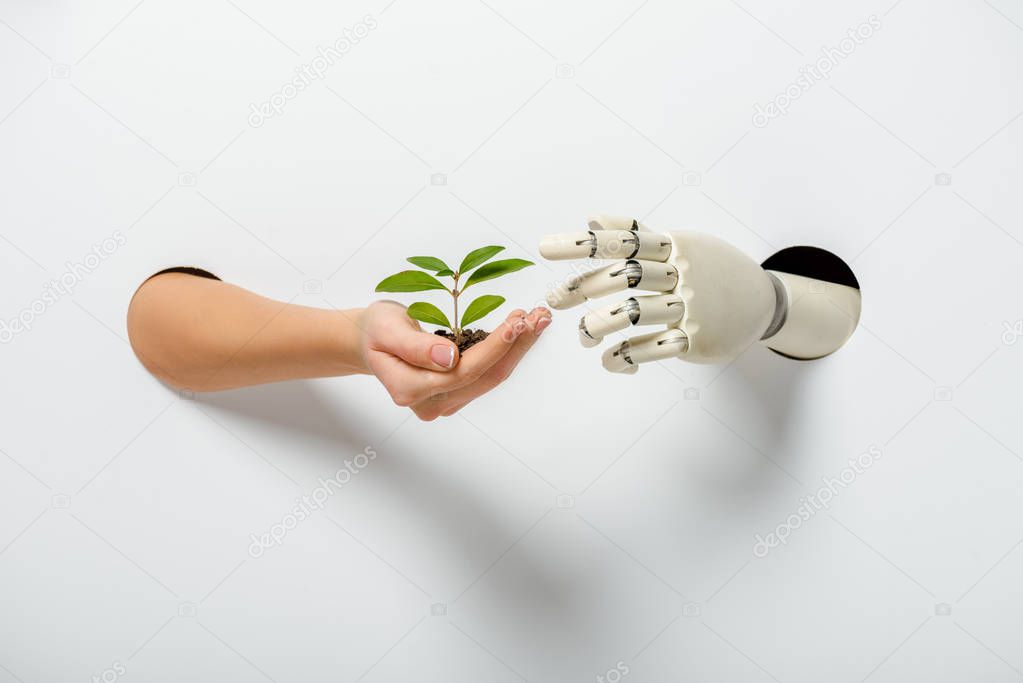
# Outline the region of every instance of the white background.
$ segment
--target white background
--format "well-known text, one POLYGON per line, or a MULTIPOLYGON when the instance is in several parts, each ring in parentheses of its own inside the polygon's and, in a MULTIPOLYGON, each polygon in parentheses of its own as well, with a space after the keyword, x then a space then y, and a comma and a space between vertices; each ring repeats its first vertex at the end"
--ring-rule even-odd
MULTIPOLYGON (((0 319, 32 318, 0 351, 0 681, 234 681, 594 681, 618 666, 628 681, 1011 681, 1023 678, 1023 422, 1019 420, 1023 265, 1023 8, 1011 0, 513 2, 506 0, 275 3, 264 0, 115 0, 99 3, 1 1, 0 12, 0 319), (594 212, 636 216, 654 228, 697 227, 732 241, 759 260, 788 244, 822 245, 849 260, 864 286, 864 322, 845 349, 824 361, 799 365, 754 347, 729 367, 652 364, 631 377, 610 375, 576 341, 576 312, 562 313, 511 381, 453 418, 420 424, 369 378, 297 382, 192 398, 169 391, 140 368, 126 342, 124 314, 135 285, 160 265, 199 264, 262 294, 316 306, 357 307, 408 254, 434 254, 453 262, 480 244, 507 244, 509 256, 532 258, 542 233, 579 230, 594 212), (255 560, 249 540, 283 519, 294 501, 367 446, 380 454, 316 514, 255 560), (320 79, 257 129, 248 113, 367 14, 378 26, 320 79), (764 128, 752 125, 754 105, 767 103, 873 13, 882 27, 764 128), (753 545, 871 445, 883 455, 763 559, 753 545), (67 295, 30 313, 47 284, 117 231, 127 239, 67 295)), ((490 287, 516 305, 531 306, 570 266, 542 263, 490 287)))

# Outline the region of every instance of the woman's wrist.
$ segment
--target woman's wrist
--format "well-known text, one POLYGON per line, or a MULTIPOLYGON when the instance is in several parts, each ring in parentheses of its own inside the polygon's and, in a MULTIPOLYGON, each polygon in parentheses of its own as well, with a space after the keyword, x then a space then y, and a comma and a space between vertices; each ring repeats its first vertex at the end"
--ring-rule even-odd
POLYGON ((366 363, 362 348, 364 307, 332 311, 335 331, 333 336, 339 364, 345 369, 344 374, 372 374, 366 363))

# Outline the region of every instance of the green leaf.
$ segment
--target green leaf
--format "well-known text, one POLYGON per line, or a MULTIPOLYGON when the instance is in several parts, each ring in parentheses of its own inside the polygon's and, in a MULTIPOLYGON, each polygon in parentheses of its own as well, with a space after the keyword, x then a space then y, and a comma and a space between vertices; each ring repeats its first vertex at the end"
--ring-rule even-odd
POLYGON ((407 258, 407 261, 421 268, 431 271, 441 271, 446 270, 450 271, 450 267, 441 260, 435 257, 427 256, 415 256, 407 258))
POLYGON ((494 295, 482 295, 471 302, 465 310, 461 320, 461 326, 464 327, 470 323, 479 320, 504 303, 506 298, 494 295))
POLYGON ((386 278, 377 285, 375 292, 412 292, 439 289, 447 289, 442 283, 432 276, 421 271, 407 270, 393 275, 386 278))
POLYGON ((466 283, 462 288, 463 290, 476 283, 495 278, 516 271, 535 264, 527 260, 521 259, 506 259, 489 263, 474 271, 466 283))
POLYGON ((448 269, 442 269, 444 270, 437 271, 436 275, 439 277, 446 276, 451 276, 454 274, 452 270, 448 269))
POLYGON ((469 253, 463 260, 459 268, 459 273, 463 274, 485 262, 504 249, 502 246, 487 246, 475 250, 469 253))
POLYGON ((448 319, 442 311, 432 304, 423 302, 418 302, 410 305, 407 310, 407 314, 414 319, 431 324, 440 325, 449 328, 453 328, 448 319))

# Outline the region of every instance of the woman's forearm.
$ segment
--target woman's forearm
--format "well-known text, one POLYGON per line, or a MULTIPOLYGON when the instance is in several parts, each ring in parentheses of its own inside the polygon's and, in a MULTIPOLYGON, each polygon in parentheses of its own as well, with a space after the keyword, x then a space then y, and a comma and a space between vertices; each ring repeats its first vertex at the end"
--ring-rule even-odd
POLYGON ((529 312, 515 309, 485 339, 477 343, 464 357, 450 339, 422 330, 403 305, 390 301, 374 301, 366 307, 339 311, 288 304, 263 297, 229 283, 180 272, 166 272, 143 282, 130 303, 127 323, 130 341, 137 357, 150 372, 173 387, 195 391, 213 391, 286 380, 367 373, 375 376, 399 406, 408 407, 422 420, 453 414, 506 379, 551 321, 551 312, 541 306, 529 312))
POLYGON ((146 368, 159 378, 175 387, 197 391, 214 391, 281 380, 336 376, 368 372, 359 351, 359 322, 364 309, 337 311, 289 304, 269 299, 222 281, 180 273, 166 273, 152 278, 142 285, 131 302, 128 318, 128 332, 133 349, 146 368))

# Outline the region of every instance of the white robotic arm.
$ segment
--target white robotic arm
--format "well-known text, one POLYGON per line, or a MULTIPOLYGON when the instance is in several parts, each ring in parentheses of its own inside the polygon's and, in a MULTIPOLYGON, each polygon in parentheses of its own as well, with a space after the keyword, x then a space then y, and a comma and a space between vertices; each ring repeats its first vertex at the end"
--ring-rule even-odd
POLYGON ((597 346, 606 335, 637 325, 660 325, 666 329, 631 338, 604 351, 603 366, 613 372, 634 373, 642 362, 678 357, 695 363, 718 363, 730 360, 758 341, 781 354, 804 361, 825 356, 842 347, 857 325, 860 309, 860 292, 854 274, 834 254, 810 247, 797 247, 780 252, 761 265, 728 243, 710 235, 689 231, 654 234, 633 219, 599 216, 589 220, 589 231, 544 237, 540 245, 541 255, 549 259, 615 259, 612 263, 572 275, 546 295, 550 307, 561 310, 615 292, 637 289, 659 292, 653 295, 635 296, 585 314, 578 325, 583 346, 597 346))

